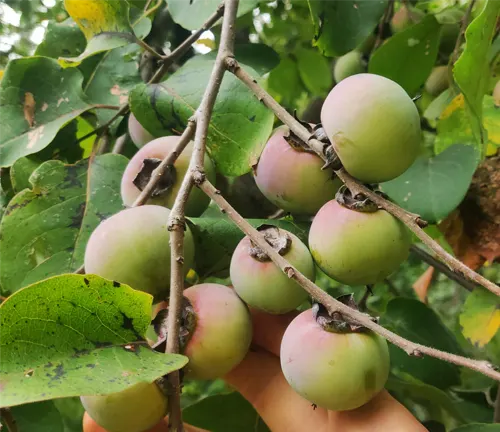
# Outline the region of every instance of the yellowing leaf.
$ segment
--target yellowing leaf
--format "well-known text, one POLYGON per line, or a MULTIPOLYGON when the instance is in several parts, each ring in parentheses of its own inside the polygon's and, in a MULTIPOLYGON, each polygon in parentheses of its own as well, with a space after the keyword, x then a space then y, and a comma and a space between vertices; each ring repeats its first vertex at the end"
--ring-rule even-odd
POLYGON ((82 31, 88 42, 95 36, 108 32, 122 32, 134 34, 128 19, 128 3, 124 1, 108 0, 65 0, 64 4, 67 11, 82 31))
POLYGON ((142 38, 148 34, 151 28, 151 21, 147 18, 139 16, 135 17, 137 10, 133 9, 131 19, 129 15, 129 2, 122 0, 65 0, 64 4, 68 13, 82 31, 88 43, 85 50, 79 57, 60 57, 59 61, 63 67, 76 66, 85 58, 94 54, 123 46, 142 38), (132 27, 130 19, 135 23, 132 27))
POLYGON ((462 312, 459 319, 460 324, 462 328, 462 333, 470 342, 479 347, 486 345, 495 335, 500 327, 500 305, 497 297, 493 294, 481 288, 476 288, 469 296, 464 304, 462 312))

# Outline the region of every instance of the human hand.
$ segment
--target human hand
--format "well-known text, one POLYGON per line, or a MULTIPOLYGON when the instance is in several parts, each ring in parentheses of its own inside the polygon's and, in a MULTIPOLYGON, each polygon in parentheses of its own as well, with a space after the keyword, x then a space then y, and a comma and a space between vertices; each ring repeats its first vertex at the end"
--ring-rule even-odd
POLYGON ((305 431, 326 432, 426 432, 424 426, 402 405, 385 390, 362 407, 348 411, 331 411, 320 408, 314 408, 312 404, 300 396, 289 386, 282 373, 279 358, 281 340, 285 329, 297 314, 272 315, 252 310, 253 320, 253 343, 252 348, 244 360, 225 377, 226 382, 240 392, 254 407, 272 432, 301 432, 305 431))

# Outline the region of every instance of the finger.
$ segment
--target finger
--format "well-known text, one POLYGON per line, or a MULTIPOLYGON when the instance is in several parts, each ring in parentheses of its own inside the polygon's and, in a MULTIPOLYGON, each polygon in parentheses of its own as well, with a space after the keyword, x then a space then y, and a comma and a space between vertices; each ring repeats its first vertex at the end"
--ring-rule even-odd
POLYGON ((385 390, 384 390, 368 403, 357 409, 349 411, 328 411, 328 417, 329 431, 334 432, 390 432, 394 431, 417 432, 426 432, 426 428, 401 404, 395 399, 385 390))
POLYGON ((283 376, 278 357, 264 351, 251 351, 239 366, 238 366, 225 377, 226 382, 237 389, 254 407, 267 425, 274 432, 301 432, 308 430, 319 432, 326 432, 328 416, 326 410, 313 408, 312 404, 301 397, 291 389, 283 376))
POLYGON ((292 320, 297 316, 298 312, 292 312, 280 315, 273 315, 253 309, 251 310, 253 327, 253 343, 275 355, 279 356, 281 340, 286 329, 292 320))

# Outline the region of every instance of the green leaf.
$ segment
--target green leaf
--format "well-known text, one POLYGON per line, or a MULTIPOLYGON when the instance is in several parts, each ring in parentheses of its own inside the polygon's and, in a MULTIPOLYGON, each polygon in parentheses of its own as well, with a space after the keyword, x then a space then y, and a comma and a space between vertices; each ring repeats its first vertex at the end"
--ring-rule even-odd
POLYGON ((97 53, 124 46, 135 42, 137 38, 141 39, 147 35, 151 28, 151 23, 148 17, 135 22, 134 29, 129 19, 130 8, 128 1, 106 0, 64 0, 64 4, 68 13, 82 31, 87 41, 87 45, 84 52, 77 57, 60 56, 59 60, 64 67, 80 65, 82 60, 97 53))
POLYGON ((2 154, 0 166, 11 166, 18 158, 38 152, 47 146, 55 137, 59 130, 73 119, 92 107, 86 100, 81 88, 82 78, 80 71, 73 69, 63 69, 55 60, 43 57, 30 57, 13 60, 9 63, 0 84, 0 118, 2 118, 2 132, 0 136, 0 150, 2 154))
POLYGON ((4 294, 9 294, 26 285, 56 274, 73 272, 82 264, 86 243, 92 231, 101 221, 122 209, 122 202, 120 194, 120 180, 128 159, 120 155, 106 154, 95 158, 90 167, 88 160, 81 161, 74 165, 66 165, 59 161, 49 161, 42 164, 30 177, 31 189, 26 189, 15 196, 10 202, 0 226, 0 254, 2 258, 2 265, 0 269, 0 280, 4 294))
MULTIPOLYGON (((220 217, 190 218, 190 228, 195 240, 195 255, 196 271, 200 277, 205 278, 210 276, 227 277, 229 270, 229 266, 233 252, 237 245, 244 235, 238 227, 224 215, 220 217)), ((300 224, 289 221, 281 220, 255 219, 246 219, 252 226, 258 227, 264 224, 269 224, 277 226, 293 233, 299 237, 303 242, 307 244, 308 226, 304 224, 300 224)))
POLYGON ((443 152, 432 158, 419 157, 405 173, 393 180, 380 184, 381 190, 400 206, 409 211, 418 214, 424 219, 432 223, 442 220, 458 206, 465 196, 470 184, 477 165, 477 154, 472 146, 457 144, 448 148, 443 152))
POLYGON ((297 59, 297 63, 299 74, 306 88, 314 95, 325 95, 332 88, 333 82, 331 68, 326 58, 320 54, 317 50, 301 48, 294 52, 297 59))
POLYGON ((478 288, 468 295, 467 299, 464 304, 459 319, 462 330, 462 334, 474 345, 480 347, 484 347, 497 333, 500 326, 500 303, 496 295, 482 288, 478 288))
POLYGON ((470 424, 464 425, 454 429, 450 432, 500 432, 500 424, 488 424, 472 423, 470 424))
POLYGON ((330 57, 343 55, 357 47, 369 36, 378 24, 384 12, 387 5, 387 0, 379 0, 361 1, 353 0, 331 1, 318 1, 308 0, 312 20, 315 27, 314 45, 318 47, 323 54, 330 57))
MULTIPOLYGON (((120 106, 128 102, 128 93, 138 84, 142 82, 139 72, 137 58, 140 52, 138 45, 131 44, 124 47, 117 48, 106 53, 96 66, 91 76, 84 87, 84 91, 92 103, 99 104, 107 104, 120 106)), ((116 113, 115 111, 104 109, 97 110, 97 115, 100 125, 111 119, 116 113)))
POLYGON ((440 26, 434 16, 428 15, 420 22, 399 33, 395 34, 379 47, 371 57, 369 63, 368 72, 384 76, 398 83, 412 96, 417 92, 427 79, 435 63, 437 57, 440 37, 440 26))
POLYGON ((272 96, 280 102, 284 101, 290 104, 298 98, 305 89, 300 79, 297 63, 289 57, 282 58, 280 63, 269 75, 267 82, 268 91, 272 96))
POLYGON ((42 56, 54 58, 56 59, 63 56, 66 57, 75 57, 83 53, 86 45, 86 40, 84 35, 73 19, 69 18, 60 23, 56 22, 49 22, 45 36, 43 41, 37 48, 35 52, 35 56, 42 56))
POLYGON ((188 423, 194 426, 216 432, 238 431, 239 432, 269 432, 270 430, 250 403, 239 393, 235 392, 229 394, 219 395, 204 398, 199 402, 188 407, 183 412, 183 419, 188 423))
POLYGON ((187 358, 181 355, 159 353, 152 350, 143 337, 150 323, 152 299, 150 295, 94 275, 72 275, 57 276, 27 287, 10 296, 0 307, 0 346, 2 353, 2 363, 0 367, 0 384, 2 391, 1 407, 11 406, 57 398, 118 392, 140 381, 151 382, 165 374, 183 367, 187 362, 187 358))
MULTIPOLYGON (((476 147, 479 153, 483 149, 475 139, 473 130, 466 111, 464 97, 461 93, 453 99, 442 112, 437 123, 437 135, 434 146, 436 153, 440 153, 451 145, 458 142, 476 147)), ((494 98, 489 95, 485 95, 483 99, 482 106, 483 115, 482 116, 483 127, 487 132, 487 138, 486 143, 494 149, 500 146, 500 111, 495 105, 494 98)))
POLYGON ((65 426, 62 418, 53 401, 42 401, 44 402, 39 402, 16 406, 11 409, 11 414, 16 422, 17 432, 65 432, 65 426))
MULTIPOLYGON (((221 2, 221 0, 192 0, 188 1, 182 0, 169 0, 168 5, 169 11, 174 21, 186 29, 191 30, 198 30, 211 15, 216 11, 218 6, 221 2)), ((239 2, 237 17, 239 17, 247 13, 256 7, 260 0, 247 0, 239 2)))
POLYGON ((443 410, 447 411, 450 415, 462 422, 465 421, 461 413, 454 404, 454 399, 444 391, 431 385, 423 383, 409 377, 403 379, 390 376, 386 384, 385 388, 392 392, 396 392, 400 395, 409 397, 414 401, 425 405, 429 405, 440 411, 443 410))
MULTIPOLYGON (((207 138, 208 151, 219 173, 230 176, 238 176, 249 172, 259 156, 272 130, 274 115, 233 75, 228 73, 224 75, 221 87, 216 100, 207 138)), ((188 121, 200 103, 213 67, 213 59, 205 56, 196 56, 187 62, 164 82, 152 85, 140 84, 130 93, 131 110, 143 126, 155 136, 179 134, 183 131, 188 121)), ((243 66, 252 75, 257 75, 251 68, 243 66)))
POLYGON ((18 193, 25 189, 27 189, 31 187, 29 180, 32 173, 42 164, 41 160, 34 156, 25 157, 18 159, 10 169, 11 182, 15 193, 18 193))
POLYGON ((473 135, 476 141, 481 147, 481 155, 485 154, 487 144, 484 132, 482 128, 482 101, 489 81, 488 60, 488 52, 495 30, 496 23, 500 12, 500 2, 493 0, 486 0, 482 11, 469 25, 465 33, 466 42, 464 51, 453 67, 453 73, 456 83, 464 95, 466 103, 466 108, 473 135))
MULTIPOLYGON (((414 342, 452 353, 457 354, 462 354, 460 347, 452 334, 444 325, 434 311, 419 301, 407 298, 395 298, 388 303, 385 315, 382 316, 381 324, 397 334, 414 342)), ((442 389, 446 389, 460 383, 459 367, 428 356, 420 358, 406 354, 402 349, 391 344, 389 346, 392 368, 411 375, 423 382, 442 389)))
MULTIPOLYGON (((280 62, 279 54, 272 48, 264 44, 255 44, 239 44, 235 46, 235 55, 239 62, 249 66, 257 72, 261 76, 276 68, 280 62)), ((216 55, 216 52, 212 52, 207 55, 215 59, 216 55)))

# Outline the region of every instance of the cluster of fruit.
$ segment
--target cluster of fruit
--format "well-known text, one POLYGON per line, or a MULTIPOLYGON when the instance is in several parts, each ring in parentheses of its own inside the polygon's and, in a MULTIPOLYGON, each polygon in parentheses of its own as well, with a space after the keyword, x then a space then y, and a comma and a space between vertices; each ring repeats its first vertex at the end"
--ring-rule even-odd
MULTIPOLYGON (((260 230, 267 242, 295 268, 314 281, 317 266, 334 279, 348 285, 375 284, 389 275, 407 258, 410 240, 406 227, 385 211, 374 207, 365 212, 337 198, 340 183, 331 170, 322 170, 323 161, 284 127, 279 127, 271 136, 254 170, 255 182, 263 194, 278 207, 294 215, 313 217, 307 246, 293 233, 271 226, 263 226, 260 230)), ((184 291, 185 306, 183 316, 188 336, 181 341, 182 351, 189 359, 183 376, 196 379, 213 379, 222 377, 242 361, 249 349, 252 337, 252 322, 248 307, 274 314, 292 312, 308 299, 307 292, 280 270, 250 238, 244 237, 235 249, 230 266, 231 287, 209 283, 192 286, 184 291)), ((392 179, 403 173, 416 159, 421 139, 420 118, 414 103, 402 88, 391 80, 373 74, 358 74, 344 80, 331 91, 322 108, 321 118, 323 127, 345 169, 363 183, 376 183, 392 179)), ((304 311, 294 319, 284 334, 281 347, 281 366, 287 381, 302 396, 318 406, 333 410, 350 410, 365 404, 384 387, 389 371, 389 355, 386 341, 368 330, 340 330, 324 324, 315 308, 304 311), (350 373, 344 373, 348 364, 350 373)), ((85 254, 85 271, 124 283, 153 295, 156 303, 168 297, 170 277, 170 234, 167 228, 169 213, 193 150, 192 142, 175 162, 174 167, 146 205, 123 210, 100 224, 90 237, 85 254)), ((165 397, 155 384, 140 383, 120 393, 103 396, 83 396, 82 401, 88 413, 96 422, 112 432, 139 432, 155 425, 165 414, 167 407, 165 397)), ((169 136, 152 140, 144 145, 131 160, 123 176, 121 191, 125 205, 131 206, 147 182, 157 164, 170 153, 178 142, 178 137, 169 136)), ((186 206, 186 216, 199 216, 208 206, 209 200, 201 191, 194 189, 186 206)), ((184 267, 187 272, 194 264, 194 240, 187 226, 184 241, 184 267)), ((132 138, 140 145, 152 138, 131 115, 129 125, 132 138)), ((215 171, 210 158, 205 158, 205 172, 210 181, 215 181, 215 171)))

